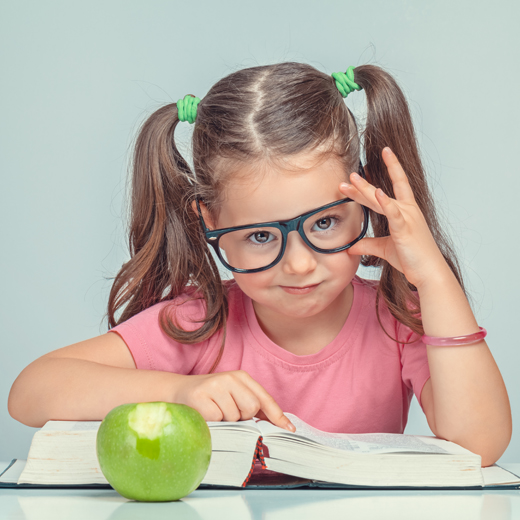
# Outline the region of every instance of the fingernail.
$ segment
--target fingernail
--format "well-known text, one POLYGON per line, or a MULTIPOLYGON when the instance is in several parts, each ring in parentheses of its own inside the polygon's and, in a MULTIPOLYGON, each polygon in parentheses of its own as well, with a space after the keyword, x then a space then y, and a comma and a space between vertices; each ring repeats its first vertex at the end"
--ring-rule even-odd
POLYGON ((388 146, 383 149, 386 150, 387 153, 391 154, 393 153, 391 149, 390 150, 390 146, 389 148, 388 146))
POLYGON ((351 178, 355 178, 353 179, 358 180, 361 178, 358 174, 354 172, 354 173, 351 174, 351 178))
POLYGON ((295 432, 296 430, 295 426, 291 423, 289 423, 291 422, 287 423, 286 428, 287 429, 290 431, 295 432))

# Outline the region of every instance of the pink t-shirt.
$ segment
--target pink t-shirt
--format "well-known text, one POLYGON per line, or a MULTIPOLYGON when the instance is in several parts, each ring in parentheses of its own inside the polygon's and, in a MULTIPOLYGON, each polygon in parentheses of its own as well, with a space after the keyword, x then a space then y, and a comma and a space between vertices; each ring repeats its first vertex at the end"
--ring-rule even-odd
MULTIPOLYGON (((426 347, 419 339, 407 345, 393 341, 380 329, 375 310, 375 299, 377 282, 356 277, 352 280, 354 295, 352 307, 343 327, 335 339, 317 353, 299 356, 285 350, 269 339, 258 323, 251 300, 239 287, 234 280, 227 281, 229 308, 226 345, 216 372, 244 370, 273 396, 284 412, 290 412, 317 428, 328 432, 362 433, 380 432, 403 433, 407 421, 410 402, 414 392, 422 408, 420 397, 423 386, 430 376, 426 347)), ((156 304, 111 329, 119 334, 128 346, 138 369, 159 370, 187 375, 208 373, 219 351, 222 335, 222 329, 205 341, 190 345, 178 343, 162 332, 158 320, 159 310, 170 301, 156 304)), ((388 333, 402 341, 408 341, 416 335, 393 317, 381 298, 380 305, 380 318, 388 333)), ((189 316, 200 319, 204 316, 204 300, 198 299, 177 307, 177 321, 186 329, 193 330, 201 326, 188 321, 189 316)), ((188 296, 182 295, 176 301, 184 301, 188 296)))

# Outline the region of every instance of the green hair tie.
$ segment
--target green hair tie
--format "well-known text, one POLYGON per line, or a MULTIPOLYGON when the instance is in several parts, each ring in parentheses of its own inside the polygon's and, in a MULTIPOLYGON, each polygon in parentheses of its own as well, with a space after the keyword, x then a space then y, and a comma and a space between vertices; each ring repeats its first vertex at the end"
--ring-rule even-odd
POLYGON ((354 67, 352 66, 347 69, 346 73, 338 72, 332 73, 332 76, 335 80, 336 85, 342 96, 346 98, 351 91, 356 90, 360 90, 363 88, 354 82, 354 67))
POLYGON ((191 124, 195 122, 196 117, 197 113, 197 107, 201 100, 197 97, 193 95, 189 94, 182 99, 178 100, 177 105, 178 113, 178 117, 180 121, 187 121, 191 124))

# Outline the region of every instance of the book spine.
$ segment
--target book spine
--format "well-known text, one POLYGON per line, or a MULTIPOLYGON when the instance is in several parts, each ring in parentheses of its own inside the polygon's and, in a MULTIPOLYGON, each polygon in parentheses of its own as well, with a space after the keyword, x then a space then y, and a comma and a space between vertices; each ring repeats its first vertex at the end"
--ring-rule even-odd
POLYGON ((267 469, 263 455, 263 450, 262 452, 263 445, 262 440, 263 440, 262 436, 259 436, 256 445, 254 453, 250 470, 247 476, 242 485, 242 487, 246 487, 254 471, 256 459, 260 461, 263 469, 267 469))

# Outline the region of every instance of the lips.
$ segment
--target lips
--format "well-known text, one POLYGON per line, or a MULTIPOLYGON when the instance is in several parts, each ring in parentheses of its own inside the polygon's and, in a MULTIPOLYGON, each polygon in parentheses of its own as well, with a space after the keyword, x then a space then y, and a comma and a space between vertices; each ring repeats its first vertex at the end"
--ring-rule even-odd
POLYGON ((319 283, 317 284, 298 287, 280 286, 282 290, 289 294, 298 295, 304 295, 312 292, 316 288, 320 285, 319 283))
POLYGON ((311 285, 301 286, 303 287, 295 286, 282 286, 280 287, 291 289, 304 289, 318 285, 319 284, 309 284, 311 285))

